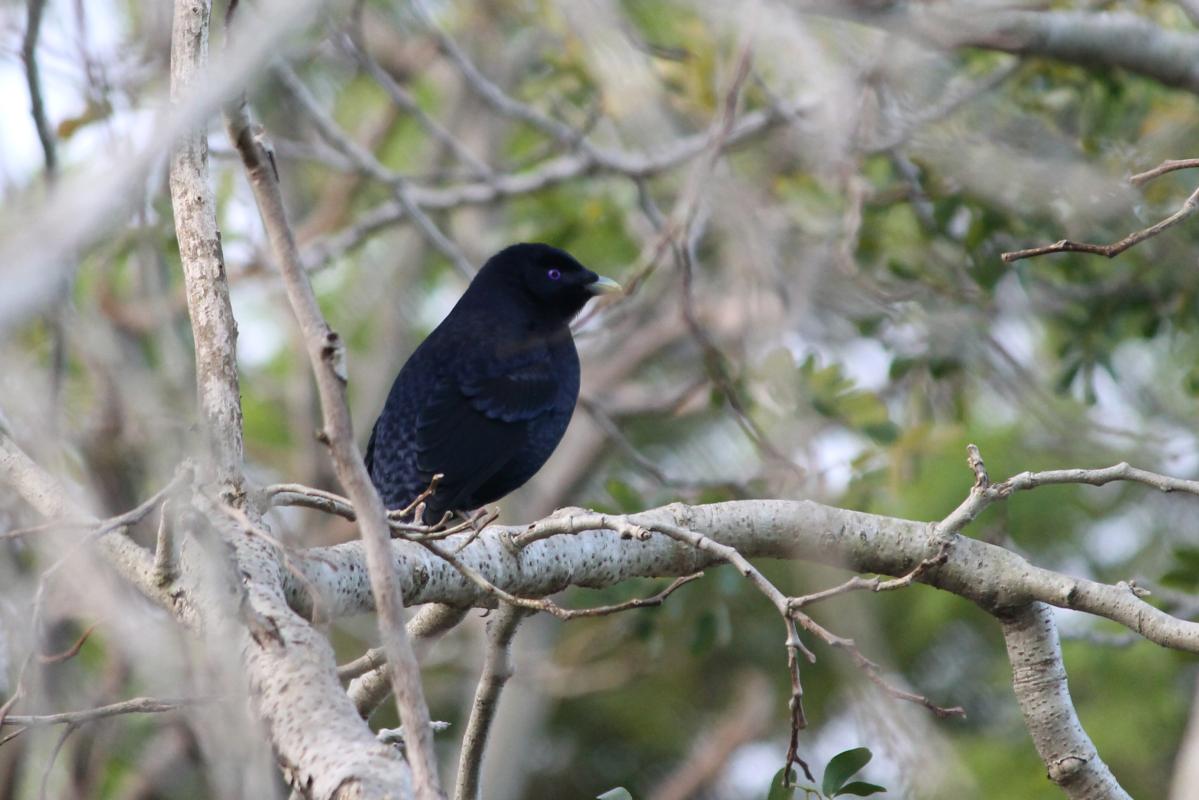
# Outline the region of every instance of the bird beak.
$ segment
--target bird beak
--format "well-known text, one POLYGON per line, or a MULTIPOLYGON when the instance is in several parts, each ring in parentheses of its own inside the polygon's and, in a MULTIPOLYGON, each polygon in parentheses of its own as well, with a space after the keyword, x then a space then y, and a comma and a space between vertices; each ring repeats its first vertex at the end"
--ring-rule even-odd
POLYGON ((607 277, 600 276, 597 280, 584 286, 591 295, 615 294, 622 293, 623 289, 619 283, 607 277))

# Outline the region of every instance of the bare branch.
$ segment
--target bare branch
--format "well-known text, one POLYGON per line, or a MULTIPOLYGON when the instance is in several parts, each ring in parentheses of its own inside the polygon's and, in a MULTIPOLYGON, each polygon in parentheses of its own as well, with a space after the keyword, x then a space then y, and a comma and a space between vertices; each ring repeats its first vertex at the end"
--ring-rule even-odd
POLYGON ((1032 603, 1000 616, 1012 672, 1013 689, 1036 748, 1047 768, 1049 778, 1070 797, 1080 800, 1127 800, 1130 796, 1121 788, 1082 727, 1070 696, 1056 627, 1051 610, 1042 603, 1032 603))
POLYGON ((1162 175, 1179 170, 1199 168, 1199 159, 1181 159, 1179 160, 1167 160, 1155 168, 1130 176, 1127 181, 1135 186, 1140 186, 1162 175))
MULTIPOLYGON (((355 677, 346 691, 361 717, 369 718, 374 709, 386 698, 390 687, 385 655, 382 648, 372 648, 368 653, 345 667, 347 672, 356 672, 358 676, 338 674, 342 677, 355 677)), ((406 626, 407 633, 419 655, 429 649, 446 632, 461 622, 470 608, 452 606, 434 603, 422 607, 411 617, 406 626)))
POLYGON ((828 589, 788 599, 788 606, 794 611, 819 602, 854 591, 866 590, 877 593, 908 587, 919 579, 928 570, 945 563, 953 543, 953 539, 943 540, 937 554, 923 560, 913 569, 905 575, 886 581, 877 576, 868 579, 855 575, 843 583, 828 589))
POLYGON ((390 187, 397 202, 407 216, 414 222, 430 244, 454 264, 461 274, 468 279, 474 276, 475 269, 457 246, 435 223, 412 198, 408 183, 405 179, 389 170, 376 159, 374 155, 347 136, 321 107, 290 67, 280 67, 275 70, 276 75, 328 143, 344 155, 364 174, 390 187))
POLYGON ((38 661, 42 664, 50 664, 59 663, 69 660, 77 655, 96 628, 97 624, 93 623, 82 633, 72 645, 65 650, 51 654, 37 654, 38 661))
POLYGON ((453 800, 477 800, 479 796, 479 780, 487 741, 503 688, 513 673, 511 654, 511 643, 521 620, 528 611, 502 603, 486 624, 487 642, 483 669, 476 691, 462 744, 453 800))
POLYGON ((443 52, 456 64, 472 91, 501 115, 524 122, 561 144, 577 146, 585 151, 590 150, 589 146, 570 126, 549 117, 534 108, 511 97, 485 76, 453 38, 436 23, 424 0, 415 0, 411 6, 437 40, 443 52))
POLYGON ((338 678, 344 680, 351 680, 386 664, 386 656, 382 648, 374 647, 368 650, 361 656, 338 667, 338 678))
POLYGON ((794 7, 799 11, 850 20, 879 28, 937 47, 948 48, 976 47, 1014 54, 1045 57, 1089 67, 1104 65, 1121 68, 1188 91, 1199 92, 1199 73, 1190 67, 1199 60, 1199 34, 1167 29, 1131 12, 1051 11, 1012 9, 1003 4, 982 6, 963 3, 918 4, 867 0, 795 0, 794 7))
POLYGON ((1047 254, 1065 252, 1077 252, 1101 255, 1112 258, 1146 240, 1156 236, 1193 215, 1199 207, 1199 189, 1196 189, 1176 212, 1153 225, 1132 233, 1120 240, 1111 244, 1099 245, 1069 240, 1062 240, 1050 245, 1002 253, 1001 258, 1006 263, 1047 254))
MULTIPOLYGON (((176 236, 185 279, 188 311, 194 333, 197 389, 209 448, 220 489, 233 497, 241 495, 243 452, 242 415, 236 357, 237 328, 230 302, 214 196, 208 169, 206 128, 199 123, 179 139, 171 156, 169 179, 176 236)), ((178 107, 192 92, 196 81, 201 80, 208 63, 208 3, 197 4, 178 0, 175 4, 171 52, 171 102, 178 107)))
POLYGON ((149 599, 164 608, 172 610, 184 624, 195 625, 198 621, 198 611, 186 595, 169 593, 155 578, 152 558, 149 553, 118 530, 144 516, 182 479, 182 472, 159 493, 137 508, 106 521, 99 521, 86 515, 74 504, 65 488, 55 478, 32 461, 4 432, 0 429, 0 481, 10 486, 41 514, 60 520, 79 520, 81 525, 92 527, 92 533, 87 539, 95 542, 112 567, 149 599))
POLYGON ((429 715, 420 682, 419 667, 403 625, 403 603, 391 554, 390 538, 385 509, 368 475, 354 436, 345 394, 346 373, 344 344, 324 319, 300 260, 281 194, 275 165, 252 129, 245 104, 227 109, 226 122, 230 137, 241 155, 288 297, 303 334, 318 387, 324 419, 324 432, 336 471, 358 514, 383 645, 391 666, 390 675, 402 724, 407 732, 407 751, 418 799, 437 800, 442 797, 433 751, 429 715))
POLYGON ((566 609, 564 619, 604 616, 630 610, 660 606, 666 599, 678 589, 687 584, 704 576, 703 571, 689 575, 678 577, 656 594, 645 598, 635 598, 621 603, 603 606, 579 609, 566 609))
POLYGON ((262 496, 268 499, 271 505, 306 507, 342 517, 352 522, 357 518, 352 506, 345 498, 333 493, 300 484, 273 484, 262 489, 262 496))
POLYGON ((465 147, 459 139, 442 125, 423 111, 416 99, 403 87, 373 58, 362 40, 360 27, 361 21, 360 15, 350 34, 345 34, 339 39, 342 45, 358 62, 362 69, 374 79, 387 93, 395 104, 413 117, 417 122, 432 138, 443 146, 479 178, 488 179, 493 173, 492 169, 482 160, 465 147))
MULTIPOLYGON (((468 182, 447 187, 410 186, 408 196, 411 202, 426 212, 469 206, 492 204, 511 197, 537 192, 592 173, 614 175, 630 179, 651 177, 675 168, 707 152, 711 135, 705 131, 682 137, 649 153, 643 153, 595 147, 570 153, 545 161, 533 169, 507 174, 498 174, 485 181, 468 182)), ((338 257, 356 247, 378 230, 405 220, 408 215, 402 204, 392 201, 369 209, 358 215, 356 223, 339 232, 314 243, 306 249, 304 261, 310 271, 319 270, 338 257)), ((721 153, 799 117, 805 107, 798 101, 750 112, 739 117, 721 145, 721 153)))
POLYGON ((25 727, 38 727, 63 724, 74 726, 118 715, 167 712, 194 705, 211 701, 212 698, 189 698, 163 699, 144 697, 140 697, 86 710, 43 715, 9 715, 0 721, 0 725, 17 725, 25 727))
MULTIPOLYGON (((657 531, 664 524, 703 530, 712 541, 735 548, 743 557, 798 558, 863 572, 902 577, 942 548, 945 525, 892 518, 830 507, 808 501, 754 500, 690 506, 675 504, 629 516, 625 524, 629 530, 657 531)), ((713 553, 653 532, 623 547, 613 547, 620 535, 599 524, 602 515, 568 511, 529 526, 488 528, 455 558, 504 591, 527 598, 549 595, 569 585, 608 586, 630 578, 689 574, 724 560, 713 553), (600 547, 609 556, 598 564, 588 556, 600 547)), ((1199 623, 1176 619, 1124 587, 1066 575, 1033 565, 1016 553, 980 540, 950 535, 953 544, 944 563, 923 573, 916 581, 953 592, 993 611, 1016 607, 1034 600, 1085 612, 1117 622, 1166 647, 1199 653, 1199 623)), ((396 548, 393 552, 408 603, 445 602, 458 606, 491 605, 494 595, 433 554, 396 548)), ((322 559, 302 564, 325 597, 326 606, 335 617, 370 609, 370 597, 361 573, 362 545, 353 542, 318 550, 322 559)), ((982 508, 968 503, 945 519, 953 526, 964 525, 982 508)), ((289 600, 304 608, 303 588, 289 584, 289 600)), ((468 535, 461 534, 446 541, 452 547, 468 535)))
POLYGON ((21 56, 25 66, 26 80, 30 98, 31 112, 43 153, 47 177, 52 180, 56 177, 58 169, 58 160, 55 134, 48 120, 43 99, 36 50, 46 0, 28 0, 26 27, 21 48, 21 56))

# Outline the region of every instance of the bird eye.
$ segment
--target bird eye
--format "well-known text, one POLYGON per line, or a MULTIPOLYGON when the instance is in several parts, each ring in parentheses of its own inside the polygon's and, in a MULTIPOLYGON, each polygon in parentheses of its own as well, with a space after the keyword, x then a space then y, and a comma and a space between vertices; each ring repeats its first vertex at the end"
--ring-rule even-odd
POLYGON ((561 271, 555 268, 551 268, 547 273, 548 277, 552 280, 559 280, 561 276, 561 271))

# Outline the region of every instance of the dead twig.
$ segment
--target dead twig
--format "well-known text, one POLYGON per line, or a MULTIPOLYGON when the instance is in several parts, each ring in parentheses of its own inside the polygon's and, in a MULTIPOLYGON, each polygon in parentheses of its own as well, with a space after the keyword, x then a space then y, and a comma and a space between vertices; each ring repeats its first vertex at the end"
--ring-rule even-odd
POLYGON ((184 707, 210 702, 215 698, 208 697, 162 699, 146 697, 139 697, 91 709, 42 715, 8 715, 0 721, 0 725, 19 725, 25 727, 42 727, 62 724, 71 725, 78 725, 109 717, 137 713, 162 713, 177 710, 184 707))
POLYGON ((392 552, 386 510, 371 481, 355 439, 346 396, 347 369, 344 341, 327 324, 303 265, 287 215, 275 163, 251 121, 244 96, 225 109, 227 130, 241 157, 292 309, 303 333, 322 408, 325 436, 337 476, 348 494, 358 517, 382 642, 385 649, 400 719, 408 735, 407 751, 416 797, 420 800, 441 800, 442 794, 433 747, 430 720, 416 657, 404 628, 403 603, 392 552))
POLYGON ((1101 255, 1108 258, 1112 258, 1176 225, 1194 214, 1199 208, 1199 189, 1196 189, 1184 202, 1180 208, 1168 217, 1149 227, 1136 231, 1113 243, 1104 245, 1087 243, 1064 239, 1049 245, 1001 253, 1001 259, 1006 263, 1011 263, 1022 259, 1060 252, 1077 252, 1101 255))
POLYGON ((38 662, 44 665, 59 663, 66 661, 76 656, 96 628, 99 623, 93 623, 82 633, 72 645, 65 650, 54 654, 38 654, 37 658, 38 662))
POLYGON ((1128 178, 1129 183, 1135 186, 1140 186, 1162 175, 1179 170, 1199 168, 1199 159, 1194 158, 1190 159, 1167 160, 1155 168, 1133 175, 1128 178))

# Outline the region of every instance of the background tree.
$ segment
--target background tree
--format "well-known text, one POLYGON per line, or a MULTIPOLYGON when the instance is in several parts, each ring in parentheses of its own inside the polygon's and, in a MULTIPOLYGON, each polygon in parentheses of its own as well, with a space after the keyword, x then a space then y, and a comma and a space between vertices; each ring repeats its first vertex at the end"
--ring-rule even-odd
POLYGON ((323 3, 177 4, 30 2, 4 11, 2 167, 0 338, 0 797, 437 797, 590 797, 621 785, 635 797, 763 798, 791 756, 800 786, 862 780, 902 797, 1199 797, 1199 739, 1193 723, 1199 547, 1195 535, 1199 305, 1193 160, 1199 44, 1194 3, 749 2, 323 3), (357 453, 397 369, 490 252, 518 239, 553 242, 630 290, 577 320, 585 388, 571 431, 551 461, 484 532, 431 530, 383 515, 357 453))

